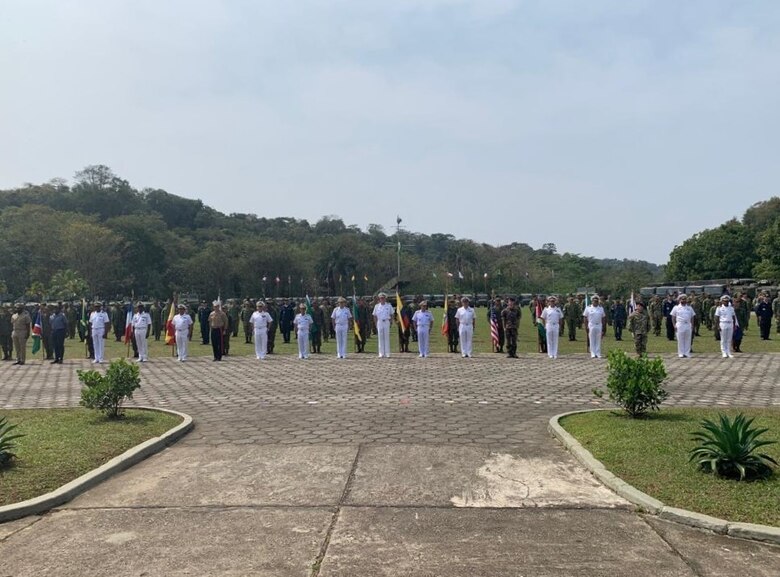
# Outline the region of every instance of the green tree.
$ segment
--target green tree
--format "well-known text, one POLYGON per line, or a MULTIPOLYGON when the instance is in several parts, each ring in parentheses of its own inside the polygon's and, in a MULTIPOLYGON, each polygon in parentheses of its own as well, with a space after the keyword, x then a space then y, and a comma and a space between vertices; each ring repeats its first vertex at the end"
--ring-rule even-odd
POLYGON ((89 295, 89 287, 87 283, 77 272, 68 269, 59 271, 52 276, 49 292, 50 297, 54 299, 71 301, 78 298, 83 298, 89 295))
POLYGON ((752 230, 736 220, 731 220, 717 228, 704 231, 696 234, 681 245, 673 248, 666 271, 667 281, 681 281, 710 278, 749 277, 757 258, 754 244, 755 238, 752 230))

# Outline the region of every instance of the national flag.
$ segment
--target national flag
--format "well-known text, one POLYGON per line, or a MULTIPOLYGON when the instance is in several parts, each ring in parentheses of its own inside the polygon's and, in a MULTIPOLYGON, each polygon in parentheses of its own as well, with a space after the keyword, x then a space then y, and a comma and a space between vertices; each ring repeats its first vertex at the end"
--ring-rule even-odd
POLYGON ((41 313, 39 307, 32 329, 32 338, 33 336, 32 353, 34 355, 41 349, 42 329, 42 320, 41 313))
POLYGON ((168 317, 166 321, 165 328, 165 345, 175 345, 175 329, 173 324, 173 320, 176 313, 177 304, 176 301, 175 296, 172 300, 170 308, 168 317))
POLYGON ((339 283, 343 282, 342 281, 342 276, 340 273, 338 280, 339 283))
POLYGON ((462 279, 463 281, 464 277, 461 271, 458 271, 458 277, 461 281, 462 279))
MULTIPOLYGON (((448 296, 445 292, 444 298, 444 302, 443 306, 444 310, 442 320, 441 334, 444 336, 448 335, 449 330, 448 313, 447 315, 448 305, 448 296)), ((449 273, 446 273, 450 276, 453 276, 449 273)))
POLYGON ((129 305, 127 309, 125 329, 124 336, 124 343, 129 344, 132 340, 132 330, 133 332, 132 323, 132 305, 129 305))
MULTIPOLYGON (((312 317, 313 320, 314 314, 312 302, 308 294, 305 296, 306 302, 306 313, 312 317)), ((319 330, 317 324, 312 322, 310 329, 310 336, 315 335, 319 330)))
POLYGON ((631 298, 629 302, 629 314, 633 313, 636 307, 636 304, 634 292, 632 290, 631 297, 631 298))
POLYGON ((494 346, 497 350, 499 347, 499 342, 498 325, 499 321, 498 316, 498 312, 494 304, 491 304, 490 313, 490 320, 491 340, 494 346))
POLYGON ((396 313, 398 321, 399 327, 404 334, 407 329, 407 322, 402 313, 403 305, 400 295, 398 291, 396 291, 396 302, 397 306, 396 313))
POLYGON ((360 329, 358 311, 359 313, 358 307, 357 298, 353 291, 352 315, 353 313, 353 329, 356 337, 361 341, 361 336, 360 329))
POLYGON ((351 280, 354 284, 355 280, 355 276, 356 275, 352 274, 351 279, 351 280))
POLYGON ((536 321, 538 324, 542 324, 540 320, 543 312, 543 308, 541 300, 538 298, 536 299, 535 310, 535 315, 536 321))
POLYGON ((82 313, 81 318, 79 322, 81 328, 84 335, 86 335, 88 331, 88 325, 87 306, 85 298, 82 298, 82 302, 81 309, 82 313))

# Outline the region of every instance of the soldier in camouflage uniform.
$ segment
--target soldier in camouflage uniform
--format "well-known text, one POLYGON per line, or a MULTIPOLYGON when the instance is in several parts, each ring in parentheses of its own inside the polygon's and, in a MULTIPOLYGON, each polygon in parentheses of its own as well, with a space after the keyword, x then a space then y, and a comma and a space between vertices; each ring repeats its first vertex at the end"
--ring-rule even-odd
POLYGON ((775 321, 776 327, 776 333, 780 334, 780 292, 778 292, 778 296, 772 301, 772 309, 775 321))
POLYGON ((710 309, 714 301, 710 295, 704 295, 701 302, 701 309, 702 313, 701 315, 702 321, 708 330, 712 330, 712 321, 709 314, 710 309))
POLYGON ((237 337, 239 329, 240 321, 240 315, 241 309, 239 305, 236 301, 236 299, 232 299, 228 308, 227 312, 230 322, 230 332, 232 337, 237 337))
POLYGON ((663 317, 663 311, 660 296, 656 295, 650 300, 649 311, 649 315, 652 321, 653 333, 656 336, 660 336, 661 332, 663 317))
POLYGON ((645 309, 644 302, 640 301, 636 303, 636 310, 629 316, 627 325, 629 332, 633 335, 634 339, 636 353, 640 357, 647 354, 647 341, 650 330, 650 318, 645 309))
POLYGON ((447 303, 445 314, 447 315, 448 339, 449 353, 458 353, 459 340, 458 325, 455 317, 458 308, 456 299, 454 297, 447 303))
POLYGON ((244 302, 240 312, 240 318, 245 336, 245 344, 252 344, 253 334, 253 329, 251 321, 254 309, 248 299, 244 301, 244 302))
POLYGON ((582 311, 579 303, 575 299, 573 295, 569 295, 567 303, 564 305, 563 312, 564 319, 568 329, 568 337, 569 341, 576 341, 576 332, 578 325, 581 321, 582 317, 582 311))
POLYGON ((2 361, 8 361, 13 360, 12 355, 13 351, 12 328, 12 321, 11 323, 12 314, 9 305, 4 305, 0 311, 0 349, 2 349, 3 355, 2 361))
POLYGON ((690 305, 693 309, 695 314, 693 321, 693 336, 700 336, 701 319, 704 315, 703 314, 702 300, 695 294, 697 293, 692 293, 690 305))
POLYGON ((78 317, 76 311, 74 307, 71 303, 65 303, 64 308, 64 313, 66 317, 68 328, 67 327, 68 337, 71 340, 75 338, 76 329, 78 322, 78 317))
POLYGON ((267 335, 267 354, 273 354, 274 350, 276 333, 279 325, 279 313, 275 301, 269 298, 266 302, 266 309, 272 319, 272 323, 269 323, 267 335))

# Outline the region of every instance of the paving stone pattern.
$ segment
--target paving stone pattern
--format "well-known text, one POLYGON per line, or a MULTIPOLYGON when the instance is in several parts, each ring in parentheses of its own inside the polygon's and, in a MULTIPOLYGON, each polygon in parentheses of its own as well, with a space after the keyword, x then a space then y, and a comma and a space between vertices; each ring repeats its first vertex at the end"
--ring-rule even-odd
MULTIPOLYGON (((384 360, 371 355, 352 355, 344 360, 319 355, 303 362, 292 356, 276 356, 261 362, 249 357, 231 358, 219 363, 200 357, 180 364, 173 359, 157 359, 142 366, 142 384, 133 404, 175 408, 193 415, 197 428, 184 440, 184 444, 354 444, 358 443, 475 444, 496 447, 524 446, 532 453, 534 444, 547 444, 546 422, 552 415, 571 410, 610 406, 594 397, 591 390, 605 381, 606 361, 573 354, 553 361, 536 355, 515 360, 496 355, 483 355, 468 359, 444 354, 425 359, 410 355, 396 355, 384 360)), ((685 359, 667 357, 669 405, 780 407, 780 354, 744 354, 732 360, 709 355, 685 359)), ((20 367, 0 363, 0 408, 78 406, 80 386, 75 369, 95 367, 86 361, 72 360, 63 365, 31 364, 20 367)))

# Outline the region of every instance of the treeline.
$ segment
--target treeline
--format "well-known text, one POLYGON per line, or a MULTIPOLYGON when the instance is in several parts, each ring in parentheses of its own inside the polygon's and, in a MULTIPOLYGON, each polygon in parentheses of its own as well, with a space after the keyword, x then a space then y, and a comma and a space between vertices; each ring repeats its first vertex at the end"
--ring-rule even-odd
POLYGON ((768 200, 754 204, 744 214, 741 220, 733 219, 716 228, 704 230, 673 249, 666 270, 667 281, 680 281, 707 278, 751 278, 780 280, 780 198, 773 197, 768 200))
MULTIPOLYGON (((332 215, 313 223, 293 218, 266 218, 252 214, 222 214, 199 201, 183 198, 159 189, 138 190, 101 164, 77 172, 72 186, 62 179, 0 192, 0 292, 12 297, 59 298, 142 296, 166 296, 175 291, 228 298, 245 296, 328 295, 351 293, 353 275, 358 293, 371 294, 396 276, 397 235, 386 233, 381 225, 369 224, 365 231, 332 215)), ((608 292, 626 292, 663 277, 661 267, 644 261, 600 260, 575 254, 558 254, 553 243, 536 250, 522 242, 497 247, 447 235, 401 232, 403 291, 418 293, 442 293, 450 272, 449 289, 459 292, 568 292, 579 286, 592 286, 608 292)))

